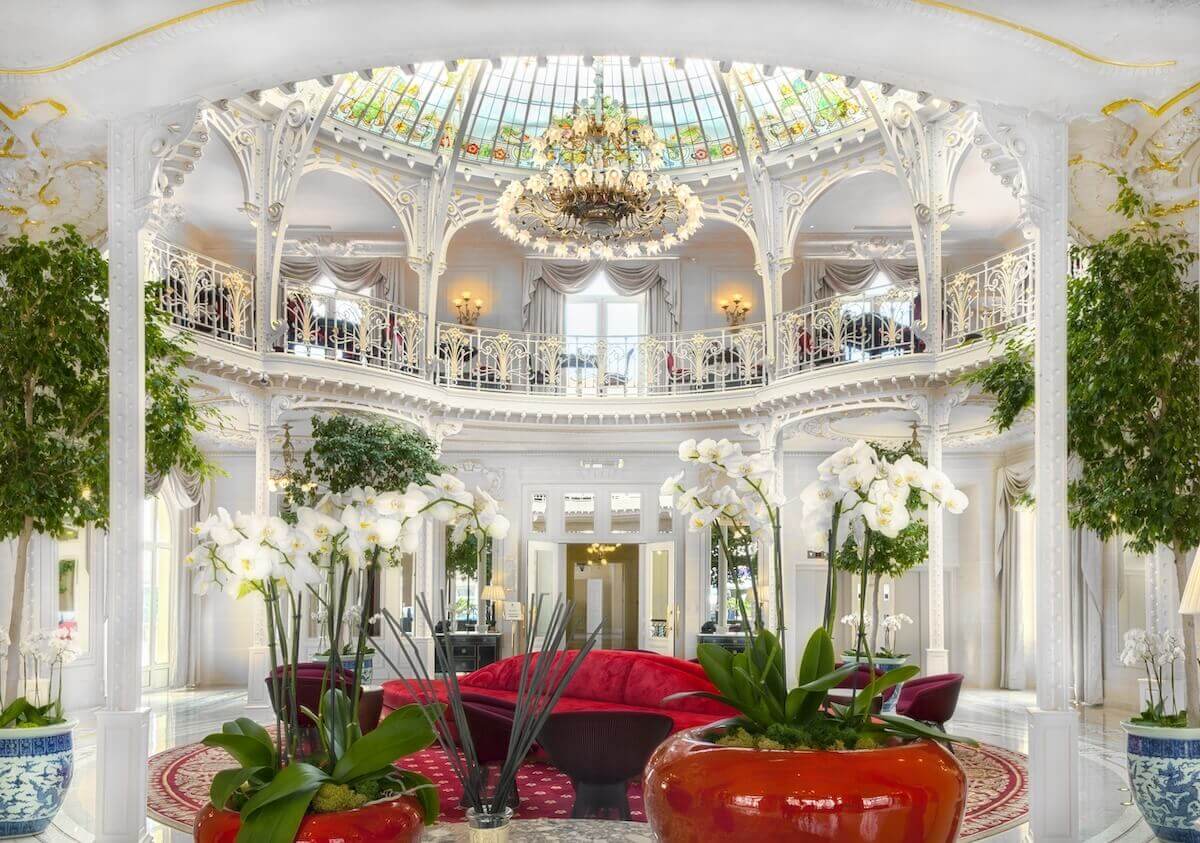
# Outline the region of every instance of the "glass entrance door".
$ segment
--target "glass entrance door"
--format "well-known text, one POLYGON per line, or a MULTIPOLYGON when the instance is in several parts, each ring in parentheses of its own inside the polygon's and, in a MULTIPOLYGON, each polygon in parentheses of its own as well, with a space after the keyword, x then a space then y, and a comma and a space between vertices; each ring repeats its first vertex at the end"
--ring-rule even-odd
MULTIPOLYGON (((536 608, 540 597, 541 607, 537 627, 534 631, 535 645, 540 647, 544 640, 545 630, 555 606, 556 601, 563 591, 561 578, 562 562, 561 546, 553 542, 531 540, 528 545, 527 566, 527 581, 528 603, 531 610, 536 608)), ((522 634, 530 620, 527 616, 523 625, 522 634)))
POLYGON ((656 542, 643 545, 641 567, 642 598, 640 602, 640 647, 671 656, 675 655, 676 602, 675 595, 674 542, 656 542))

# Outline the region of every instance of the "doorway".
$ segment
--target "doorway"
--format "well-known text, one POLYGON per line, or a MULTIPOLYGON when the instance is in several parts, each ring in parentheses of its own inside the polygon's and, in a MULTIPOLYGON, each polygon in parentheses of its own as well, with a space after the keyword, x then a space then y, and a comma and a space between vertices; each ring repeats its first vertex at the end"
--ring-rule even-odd
POLYGON ((595 645, 599 649, 638 649, 639 607, 639 567, 640 545, 620 543, 571 543, 566 545, 564 576, 567 599, 575 602, 575 611, 568 631, 567 646, 576 650, 583 645, 591 631, 598 625, 602 628, 595 645))

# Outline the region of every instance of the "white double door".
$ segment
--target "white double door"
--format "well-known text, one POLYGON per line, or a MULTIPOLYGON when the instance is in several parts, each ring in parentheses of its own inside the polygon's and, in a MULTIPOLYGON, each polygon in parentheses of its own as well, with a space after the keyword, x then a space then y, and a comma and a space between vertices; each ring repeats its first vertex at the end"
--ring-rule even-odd
MULTIPOLYGON (((639 622, 638 647, 667 655, 675 655, 678 612, 675 589, 675 545, 672 540, 639 544, 639 565, 638 614, 639 622)), ((566 544, 531 539, 528 544, 526 580, 530 606, 536 606, 540 597, 542 609, 534 634, 535 645, 540 646, 555 602, 565 591, 566 544)), ((597 623, 608 620, 605 613, 610 609, 590 595, 587 601, 587 629, 593 629, 597 623)))

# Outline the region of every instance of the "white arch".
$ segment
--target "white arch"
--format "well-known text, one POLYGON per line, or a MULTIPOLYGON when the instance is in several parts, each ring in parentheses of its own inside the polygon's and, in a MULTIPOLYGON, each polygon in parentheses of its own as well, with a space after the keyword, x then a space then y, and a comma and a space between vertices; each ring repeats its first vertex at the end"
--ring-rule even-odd
POLYGON ((404 235, 408 259, 418 258, 420 245, 417 229, 417 209, 421 206, 419 186, 406 182, 398 182, 394 192, 383 182, 381 169, 355 166, 319 154, 311 156, 306 160, 301 173, 301 179, 311 173, 321 171, 335 172, 365 185, 383 200, 392 211, 404 235))
POLYGON ((796 243, 803 228, 803 218, 819 198, 842 181, 877 172, 889 174, 898 178, 895 168, 889 158, 875 161, 831 172, 813 187, 806 190, 800 190, 789 185, 785 186, 783 214, 784 232, 782 240, 787 250, 787 255, 790 259, 794 254, 796 243))

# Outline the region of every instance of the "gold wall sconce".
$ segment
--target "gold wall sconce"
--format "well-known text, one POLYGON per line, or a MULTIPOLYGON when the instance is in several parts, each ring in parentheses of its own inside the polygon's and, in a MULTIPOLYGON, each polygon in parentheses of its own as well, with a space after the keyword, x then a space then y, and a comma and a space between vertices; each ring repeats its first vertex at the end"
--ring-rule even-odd
POLYGON ((739 293, 735 293, 728 299, 720 299, 719 306, 724 313, 730 326, 736 326, 742 324, 746 316, 750 311, 752 306, 750 302, 744 300, 743 296, 739 293))
POLYGON ((459 296, 451 301, 455 308, 459 324, 470 326, 476 325, 478 319, 481 314, 484 303, 481 298, 473 298, 470 290, 464 290, 459 296))

